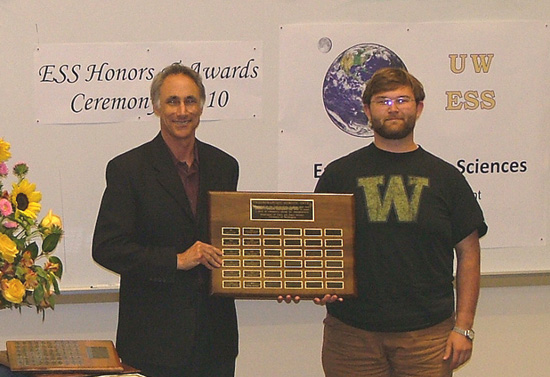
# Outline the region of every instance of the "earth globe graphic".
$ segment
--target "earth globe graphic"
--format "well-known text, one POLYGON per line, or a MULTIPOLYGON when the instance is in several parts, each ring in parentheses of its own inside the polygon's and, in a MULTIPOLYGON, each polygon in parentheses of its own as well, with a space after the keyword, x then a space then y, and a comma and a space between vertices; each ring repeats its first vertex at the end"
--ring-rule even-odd
POLYGON ((323 100, 325 109, 332 122, 341 130, 353 136, 360 137, 372 137, 374 132, 367 126, 368 120, 364 113, 361 97, 365 84, 379 68, 390 67, 407 69, 405 65, 398 55, 385 46, 373 43, 363 43, 352 46, 340 54, 330 66, 325 76, 323 84, 323 100))

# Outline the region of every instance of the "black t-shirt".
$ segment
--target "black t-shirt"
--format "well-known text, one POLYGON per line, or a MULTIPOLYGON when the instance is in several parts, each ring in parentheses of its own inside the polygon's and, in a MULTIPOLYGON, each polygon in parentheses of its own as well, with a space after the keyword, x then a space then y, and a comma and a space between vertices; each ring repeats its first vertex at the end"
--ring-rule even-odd
POLYGON ((373 143, 329 164, 319 181, 315 191, 330 193, 354 193, 356 202, 356 236, 355 245, 356 271, 359 297, 355 299, 348 299, 327 306, 329 313, 347 324, 370 331, 411 331, 428 327, 438 323, 451 316, 454 310, 453 279, 454 246, 477 229, 480 237, 488 231, 480 207, 463 175, 452 165, 420 148, 414 151, 405 153, 392 153, 378 149, 373 143))

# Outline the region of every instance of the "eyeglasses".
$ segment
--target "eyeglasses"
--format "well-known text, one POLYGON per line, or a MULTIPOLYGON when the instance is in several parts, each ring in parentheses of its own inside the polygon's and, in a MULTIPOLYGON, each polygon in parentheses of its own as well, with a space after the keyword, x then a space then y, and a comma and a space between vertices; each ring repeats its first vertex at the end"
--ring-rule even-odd
POLYGON ((398 107, 404 107, 409 105, 410 103, 415 102, 415 100, 407 96, 399 96, 401 97, 393 98, 381 97, 373 101, 377 106, 384 107, 390 107, 395 104, 398 107))

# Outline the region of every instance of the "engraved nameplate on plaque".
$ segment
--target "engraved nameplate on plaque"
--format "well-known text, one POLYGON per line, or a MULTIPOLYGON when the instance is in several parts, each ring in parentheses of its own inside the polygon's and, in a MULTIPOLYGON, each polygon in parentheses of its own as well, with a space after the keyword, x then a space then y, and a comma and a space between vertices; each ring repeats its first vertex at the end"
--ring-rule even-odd
POLYGON ((209 192, 209 214, 211 243, 222 251, 222 267, 212 270, 211 289, 212 294, 238 298, 273 299, 280 295, 290 295, 305 298, 321 297, 325 294, 336 294, 343 297, 356 295, 354 252, 354 241, 355 223, 353 194, 282 193, 266 192, 209 192))

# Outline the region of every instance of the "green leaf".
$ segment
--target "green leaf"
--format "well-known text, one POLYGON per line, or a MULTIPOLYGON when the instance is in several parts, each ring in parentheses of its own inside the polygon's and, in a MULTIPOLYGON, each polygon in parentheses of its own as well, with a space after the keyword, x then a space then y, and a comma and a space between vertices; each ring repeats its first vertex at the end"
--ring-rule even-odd
POLYGON ((27 271, 23 266, 17 265, 16 269, 15 270, 15 276, 21 280, 23 280, 24 276, 26 275, 27 271))
POLYGON ((53 309, 55 308, 56 300, 56 296, 53 296, 53 295, 48 298, 48 302, 51 308, 53 309))
POLYGON ((46 253, 52 252, 57 246, 58 243, 61 237, 61 234, 58 234, 55 233, 48 235, 44 240, 42 244, 42 250, 46 253))
POLYGON ((33 242, 26 247, 25 251, 29 251, 33 260, 37 258, 39 250, 39 248, 36 242, 33 242))
POLYGON ((60 294, 60 291, 58 282, 55 274, 51 274, 51 281, 53 285, 55 294, 60 294))
POLYGON ((48 275, 46 271, 44 271, 42 267, 38 266, 36 266, 35 269, 35 271, 39 277, 43 279, 47 279, 48 277, 48 275))
POLYGON ((25 241, 24 239, 12 238, 12 239, 16 245, 18 250, 23 250, 25 247, 25 241))
POLYGON ((38 285, 34 290, 33 294, 33 298, 36 304, 37 305, 38 305, 44 300, 44 296, 45 292, 44 293, 44 288, 42 285, 38 285))

